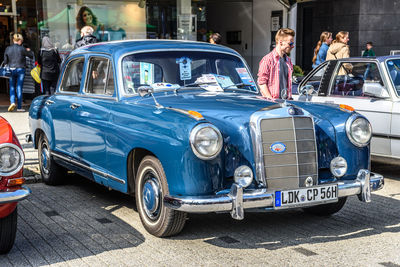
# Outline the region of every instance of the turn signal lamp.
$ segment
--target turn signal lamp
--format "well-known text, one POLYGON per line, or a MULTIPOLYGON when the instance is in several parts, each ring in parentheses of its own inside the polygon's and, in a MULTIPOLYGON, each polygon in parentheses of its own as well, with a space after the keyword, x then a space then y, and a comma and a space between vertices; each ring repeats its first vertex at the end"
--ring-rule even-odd
POLYGON ((7 186, 10 187, 17 186, 21 185, 25 183, 25 178, 11 178, 13 179, 8 179, 7 186))
POLYGON ((344 109, 349 111, 353 111, 356 110, 352 107, 348 105, 342 104, 341 105, 340 103, 339 108, 344 109))
POLYGON ((189 110, 188 113, 189 114, 194 117, 198 119, 203 119, 203 118, 202 114, 196 111, 189 110))

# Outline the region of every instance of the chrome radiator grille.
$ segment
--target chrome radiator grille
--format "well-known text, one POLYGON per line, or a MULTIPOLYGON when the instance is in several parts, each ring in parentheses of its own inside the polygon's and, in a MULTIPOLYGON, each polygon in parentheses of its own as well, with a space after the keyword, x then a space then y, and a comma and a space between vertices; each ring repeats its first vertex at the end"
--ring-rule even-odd
POLYGON ((314 128, 312 119, 308 117, 289 117, 287 118, 265 119, 261 120, 261 137, 263 149, 263 156, 265 172, 265 176, 268 188, 275 189, 290 189, 294 188, 305 187, 307 178, 312 177, 314 186, 317 182, 317 174, 318 172, 316 146, 314 128), (271 150, 271 145, 276 143, 281 143, 286 146, 286 150, 282 153, 276 153, 271 150))

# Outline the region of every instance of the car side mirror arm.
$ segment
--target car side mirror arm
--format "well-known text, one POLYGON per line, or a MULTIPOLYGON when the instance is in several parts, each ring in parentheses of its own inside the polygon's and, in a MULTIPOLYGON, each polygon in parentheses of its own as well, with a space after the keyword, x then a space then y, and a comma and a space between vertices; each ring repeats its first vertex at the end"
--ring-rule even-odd
POLYGON ((164 107, 160 104, 158 102, 154 96, 153 91, 154 93, 154 89, 150 86, 140 86, 138 89, 138 93, 141 97, 152 96, 153 99, 157 108, 162 108, 164 107))

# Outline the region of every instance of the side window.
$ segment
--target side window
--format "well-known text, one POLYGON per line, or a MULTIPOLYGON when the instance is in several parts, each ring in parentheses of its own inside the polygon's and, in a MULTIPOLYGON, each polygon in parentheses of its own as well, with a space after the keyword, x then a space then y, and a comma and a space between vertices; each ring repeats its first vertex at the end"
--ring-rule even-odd
POLYGON ((380 87, 384 86, 381 75, 380 75, 378 66, 373 62, 354 62, 350 63, 341 63, 338 68, 334 76, 335 77, 333 86, 331 91, 331 95, 350 96, 364 96, 363 90, 367 86, 372 85, 376 85, 380 87))
POLYGON ((110 60, 106 58, 98 57, 93 57, 89 59, 88 73, 88 77, 86 86, 84 91, 88 94, 105 95, 114 95, 114 78, 112 65, 110 60))
POLYGON ((79 58, 73 60, 69 62, 64 74, 62 83, 60 89, 61 92, 79 92, 82 77, 84 62, 84 58, 79 58))
POLYGON ((304 86, 308 85, 312 85, 313 86, 315 91, 319 91, 321 84, 321 82, 327 67, 327 65, 326 65, 320 69, 309 78, 304 85, 304 86))

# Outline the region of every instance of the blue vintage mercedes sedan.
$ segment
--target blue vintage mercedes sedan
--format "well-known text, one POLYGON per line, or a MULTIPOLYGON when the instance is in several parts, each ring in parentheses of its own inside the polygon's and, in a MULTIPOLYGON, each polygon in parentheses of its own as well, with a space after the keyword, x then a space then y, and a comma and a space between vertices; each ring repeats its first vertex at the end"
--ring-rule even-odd
POLYGON ((144 40, 104 43, 87 46, 73 51, 66 60, 54 95, 37 97, 32 103, 29 112, 32 141, 38 150, 41 175, 46 184, 55 185, 61 182, 69 169, 107 187, 135 196, 138 212, 145 228, 153 235, 162 237, 177 234, 183 229, 188 213, 229 212, 234 219, 244 219, 244 209, 264 211, 297 208, 319 215, 329 215, 339 211, 345 203, 348 196, 357 196, 364 202, 371 201, 371 191, 383 188, 384 180, 382 176, 370 172, 370 152, 371 126, 366 118, 342 105, 329 106, 304 102, 284 101, 271 102, 262 97, 243 58, 236 52, 226 47, 204 43, 181 41, 144 40))

